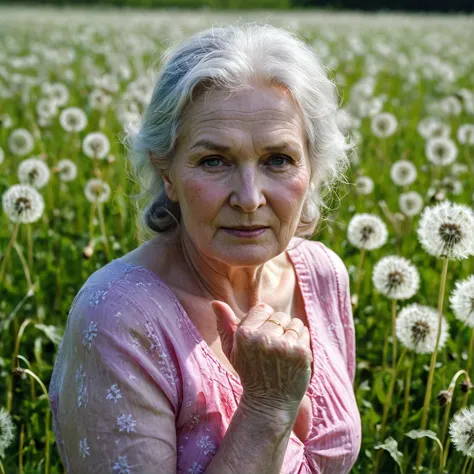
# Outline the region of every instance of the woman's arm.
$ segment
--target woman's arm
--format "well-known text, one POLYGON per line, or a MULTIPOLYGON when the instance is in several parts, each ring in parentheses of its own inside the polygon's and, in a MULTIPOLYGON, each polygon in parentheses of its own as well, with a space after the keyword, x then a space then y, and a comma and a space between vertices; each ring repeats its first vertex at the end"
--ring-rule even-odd
POLYGON ((280 473, 292 429, 297 413, 266 410, 259 410, 256 405, 246 401, 243 395, 217 452, 213 459, 206 469, 205 474, 275 474, 280 473))
POLYGON ((160 315, 144 316, 135 304, 118 291, 111 289, 107 291, 86 292, 79 298, 69 316, 62 347, 57 359, 50 387, 50 397, 57 445, 67 474, 170 474, 176 472, 177 456, 175 422, 179 388, 168 343, 155 328, 154 322, 160 315))

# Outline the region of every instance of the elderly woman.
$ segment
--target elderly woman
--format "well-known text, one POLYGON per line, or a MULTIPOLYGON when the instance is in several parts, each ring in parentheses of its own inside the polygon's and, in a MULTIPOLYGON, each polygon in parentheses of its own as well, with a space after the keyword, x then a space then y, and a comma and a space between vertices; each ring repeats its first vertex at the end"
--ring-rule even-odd
POLYGON ((85 474, 203 474, 349 473, 356 460, 361 445, 361 421, 353 390, 355 370, 355 335, 351 311, 348 272, 340 258, 322 243, 310 240, 319 219, 323 191, 343 175, 350 146, 337 126, 337 93, 313 50, 291 33, 268 25, 249 25, 214 28, 193 36, 167 55, 131 154, 136 175, 152 197, 143 212, 143 223, 152 234, 144 244, 92 274, 74 300, 52 376, 50 395, 57 445, 67 473, 85 474))

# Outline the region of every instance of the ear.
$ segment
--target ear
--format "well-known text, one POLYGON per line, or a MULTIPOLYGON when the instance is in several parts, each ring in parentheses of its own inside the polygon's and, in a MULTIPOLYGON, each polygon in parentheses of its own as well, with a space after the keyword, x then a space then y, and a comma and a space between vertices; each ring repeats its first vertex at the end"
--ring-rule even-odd
MULTIPOLYGON (((164 183, 164 187, 169 200, 173 201, 174 202, 178 202, 176 191, 174 184, 171 182, 170 178, 166 172, 160 169, 156 170, 159 171, 161 177, 164 183)), ((148 154, 150 160, 153 164, 155 166, 157 165, 157 161, 150 151, 148 154)))

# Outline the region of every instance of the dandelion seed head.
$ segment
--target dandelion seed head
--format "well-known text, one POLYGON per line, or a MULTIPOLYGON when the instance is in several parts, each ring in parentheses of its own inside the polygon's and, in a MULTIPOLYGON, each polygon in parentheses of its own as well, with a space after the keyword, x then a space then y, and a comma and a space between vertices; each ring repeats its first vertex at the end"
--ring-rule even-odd
POLYGON ((385 138, 390 136, 394 134, 397 129, 398 123, 396 117, 392 114, 387 112, 383 112, 377 114, 372 117, 371 122, 371 130, 374 135, 380 138, 385 138))
POLYGON ((388 256, 381 259, 374 267, 372 278, 375 287, 378 292, 392 299, 408 299, 415 295, 419 288, 419 284, 420 280, 419 273, 415 266, 407 259, 397 256, 388 256))
POLYGON ((12 154, 19 156, 23 156, 29 154, 33 150, 34 146, 34 140, 32 135, 29 131, 25 129, 20 128, 12 131, 8 139, 8 145, 10 150, 12 154))
POLYGON ((45 162, 37 158, 32 157, 28 159, 24 160, 19 164, 17 172, 19 180, 21 184, 26 184, 34 187, 38 189, 43 188, 48 182, 50 178, 50 171, 48 167, 45 162))
POLYGON ((428 160, 434 164, 438 166, 445 166, 449 165, 453 163, 457 156, 458 152, 457 148, 454 142, 448 138, 444 137, 439 137, 437 138, 433 138, 428 140, 425 147, 425 153, 428 160))
POLYGON ((17 184, 12 186, 6 190, 2 197, 2 203, 4 212, 11 221, 16 223, 19 222, 25 224, 37 221, 42 215, 44 210, 44 202, 43 198, 36 189, 28 185, 17 184))
POLYGON ((456 282, 455 288, 452 293, 449 300, 451 308, 456 318, 464 323, 469 327, 474 328, 474 275, 472 275, 464 280, 456 282))
POLYGON ((82 148, 85 155, 91 158, 100 159, 104 159, 110 151, 110 143, 107 137, 103 133, 99 132, 88 133, 84 139, 82 144, 82 148))
POLYGON ((474 457, 474 406, 461 409, 454 415, 449 427, 450 437, 456 449, 467 456, 474 457))
MULTIPOLYGON (((420 354, 433 353, 435 348, 438 328, 438 314, 436 309, 421 305, 415 303, 405 307, 399 313, 396 320, 396 333, 397 337, 406 348, 420 354)), ((440 339, 438 349, 442 349, 448 338, 449 325, 443 315, 442 319, 440 339)))
POLYGON ((61 181, 68 182, 73 181, 77 176, 77 168, 76 164, 72 161, 68 159, 62 159, 57 163, 56 168, 59 174, 61 181))
POLYGON ((457 138, 460 144, 467 145, 474 145, 474 124, 464 124, 459 127, 459 128, 457 132, 457 138))
POLYGON ((62 111, 59 117, 59 121, 61 126, 65 131, 70 132, 79 132, 85 129, 87 125, 87 117, 83 110, 79 108, 75 107, 69 107, 62 111))
POLYGON ((11 416, 6 409, 2 408, 0 410, 0 458, 4 458, 6 449, 9 447, 14 438, 15 428, 11 416))
POLYGON ((109 199, 111 191, 110 186, 105 182, 99 179, 93 178, 88 181, 85 186, 84 191, 86 198, 91 202, 96 202, 100 203, 105 202, 109 199))
POLYGON ((416 179, 417 175, 417 170, 415 165, 411 162, 407 160, 399 160, 392 165, 390 174, 392 180, 396 185, 403 186, 409 185, 413 183, 416 179))
POLYGON ((362 213, 360 214, 355 214, 349 223, 347 234, 349 242, 357 248, 371 250, 379 248, 385 244, 388 236, 387 228, 385 224, 377 215, 362 213))
POLYGON ((456 204, 449 201, 444 201, 436 205, 425 208, 421 216, 417 231, 419 240, 425 251, 434 256, 458 260, 467 258, 474 253, 474 213, 468 206, 461 204, 456 204))
POLYGON ((361 176, 357 177, 355 182, 356 192, 361 195, 366 195, 371 194, 374 188, 374 183, 372 179, 370 177, 366 176, 361 176))
POLYGON ((402 212, 407 216, 411 217, 419 214, 423 210, 424 204, 423 198, 420 194, 415 191, 410 191, 405 193, 401 193, 399 197, 399 206, 402 212))

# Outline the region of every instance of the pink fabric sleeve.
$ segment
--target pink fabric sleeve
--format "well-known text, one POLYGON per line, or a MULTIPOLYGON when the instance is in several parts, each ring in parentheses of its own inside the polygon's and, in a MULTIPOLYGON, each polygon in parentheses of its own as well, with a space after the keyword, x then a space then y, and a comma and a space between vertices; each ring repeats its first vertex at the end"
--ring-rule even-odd
POLYGON ((171 346, 158 326, 160 317, 159 313, 145 315, 136 302, 124 296, 123 292, 110 289, 84 292, 75 302, 68 319, 65 334, 53 375, 54 386, 50 388, 53 422, 58 448, 68 474, 99 474, 168 473, 175 472, 177 460, 175 422, 175 417, 178 410, 178 396, 179 384, 171 346))

